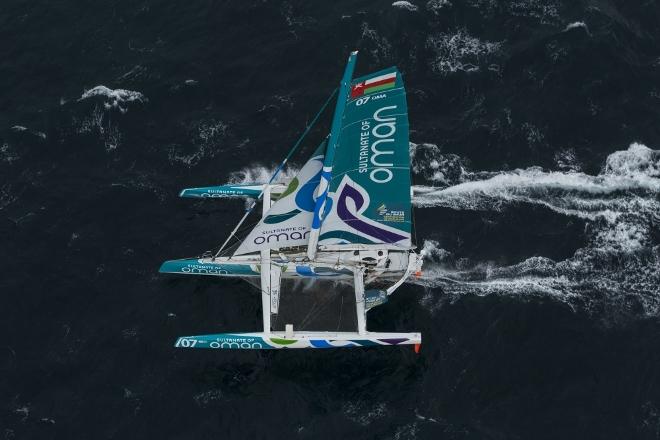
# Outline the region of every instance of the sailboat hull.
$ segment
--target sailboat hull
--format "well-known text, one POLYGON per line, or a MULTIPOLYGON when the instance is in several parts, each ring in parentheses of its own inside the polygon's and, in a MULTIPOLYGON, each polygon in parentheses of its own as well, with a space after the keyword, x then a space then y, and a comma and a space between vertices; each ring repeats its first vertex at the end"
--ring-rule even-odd
POLYGON ((258 333, 211 334, 207 335, 185 336, 178 338, 175 344, 176 348, 217 349, 293 349, 297 348, 306 349, 351 348, 408 345, 421 345, 421 333, 385 333, 369 332, 362 334, 355 332, 299 332, 288 335, 284 332, 258 333))
MULTIPOLYGON (((246 256, 228 257, 171 260, 165 261, 159 269, 160 273, 191 275, 200 275, 226 277, 259 277, 261 272, 261 261, 259 257, 246 256)), ((273 256, 271 263, 271 269, 276 266, 281 272, 281 277, 286 279, 295 278, 316 278, 353 279, 353 269, 357 261, 351 261, 353 252, 346 253, 347 258, 342 258, 338 252, 319 253, 316 262, 300 262, 283 260, 273 256)), ((409 252, 389 252, 373 267, 373 271, 381 275, 397 276, 404 273, 408 265, 409 252)))
POLYGON ((233 276, 244 277, 256 277, 260 276, 260 264, 252 263, 248 262, 244 263, 213 262, 205 259, 182 259, 180 260, 169 260, 164 262, 159 269, 160 273, 180 274, 189 275, 201 275, 229 277, 233 276))
MULTIPOLYGON (((260 277, 261 267, 260 262, 241 263, 213 262, 207 261, 203 259, 189 259, 187 260, 172 260, 164 262, 159 269, 160 273, 191 275, 200 275, 224 277, 260 277)), ((286 279, 293 278, 322 278, 349 279, 353 279, 353 273, 346 268, 334 268, 321 265, 299 264, 292 263, 279 265, 274 262, 273 266, 278 266, 281 270, 281 277, 286 279)))

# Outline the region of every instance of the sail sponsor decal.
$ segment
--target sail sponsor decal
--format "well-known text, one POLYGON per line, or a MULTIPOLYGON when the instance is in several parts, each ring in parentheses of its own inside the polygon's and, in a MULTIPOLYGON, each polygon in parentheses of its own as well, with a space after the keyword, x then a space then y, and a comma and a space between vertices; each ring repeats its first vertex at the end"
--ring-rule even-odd
POLYGON ((352 181, 346 176, 346 180, 339 194, 337 205, 337 213, 339 218, 356 230, 368 236, 373 237, 385 243, 395 243, 406 238, 404 235, 390 231, 381 226, 379 222, 373 222, 361 215, 369 204, 369 197, 365 190, 359 191, 359 185, 352 181))
POLYGON ((259 274, 258 270, 253 265, 245 264, 238 264, 216 263, 205 262, 199 259, 188 259, 184 260, 172 260, 166 261, 160 266, 159 273, 174 273, 194 275, 237 276, 254 276, 259 274))
POLYGON ((360 150, 358 164, 359 173, 369 173, 369 178, 376 183, 387 183, 391 181, 393 177, 393 173, 391 169, 394 165, 392 158, 394 154, 396 127, 396 116, 386 116, 386 111, 396 112, 397 105, 379 107, 374 113, 373 112, 372 119, 366 119, 361 122, 360 130, 360 150))
POLYGON ((256 333, 235 333, 233 334, 214 334, 187 336, 179 337, 174 344, 175 348, 198 349, 279 349, 308 348, 322 349, 400 345, 421 344, 421 335, 412 333, 373 333, 367 337, 354 333, 348 334, 344 337, 328 338, 313 338, 297 337, 289 338, 274 334, 256 333))
POLYGON ((340 139, 334 160, 327 201, 331 206, 322 225, 319 240, 320 245, 381 244, 402 247, 410 247, 411 215, 410 184, 410 163, 407 107, 402 77, 394 67, 354 80, 352 99, 347 99, 340 139), (372 93, 376 87, 379 93, 372 93))
POLYGON ((286 247, 303 246, 308 243, 315 204, 314 194, 321 177, 325 146, 325 140, 291 182, 280 198, 276 200, 264 217, 243 241, 234 254, 239 255, 255 252, 265 249, 274 249, 286 247))
POLYGON ((256 245, 285 243, 284 244, 294 241, 304 240, 307 239, 310 232, 308 227, 302 226, 295 226, 291 227, 286 227, 260 230, 252 239, 252 243, 256 245))
POLYGON ((365 212, 370 205, 370 196, 366 190, 346 175, 343 179, 337 191, 332 198, 336 200, 336 204, 333 208, 328 219, 324 225, 320 239, 322 243, 327 244, 357 243, 366 244, 384 243, 389 244, 405 244, 409 239, 409 235, 396 228, 388 226, 365 215, 365 212))
POLYGON ((381 75, 353 84, 351 88, 351 98, 355 99, 364 95, 395 88, 397 72, 391 72, 386 74, 381 75))
POLYGON ((376 209, 380 221, 389 222, 405 222, 405 208, 398 203, 397 206, 383 204, 376 209))

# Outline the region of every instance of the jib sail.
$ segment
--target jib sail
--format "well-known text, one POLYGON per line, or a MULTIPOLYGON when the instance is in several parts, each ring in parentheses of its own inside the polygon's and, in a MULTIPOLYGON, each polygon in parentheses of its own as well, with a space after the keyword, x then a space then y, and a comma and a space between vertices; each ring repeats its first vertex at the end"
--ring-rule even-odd
POLYGON ((305 246, 308 242, 315 203, 314 198, 314 193, 319 183, 326 145, 324 140, 312 156, 269 210, 265 216, 243 241, 234 254, 239 255, 255 252, 265 249, 274 249, 295 246, 305 246))

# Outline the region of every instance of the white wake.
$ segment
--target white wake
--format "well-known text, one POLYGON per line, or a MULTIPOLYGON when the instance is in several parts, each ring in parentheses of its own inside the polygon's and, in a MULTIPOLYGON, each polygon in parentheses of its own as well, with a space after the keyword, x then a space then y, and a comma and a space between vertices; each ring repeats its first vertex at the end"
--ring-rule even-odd
MULTIPOLYGON (((454 182, 444 187, 416 186, 413 204, 421 208, 443 207, 458 210, 494 211, 528 205, 542 206, 563 215, 578 217, 588 222, 587 245, 577 250, 571 258, 557 262, 545 257, 533 257, 514 265, 502 267, 488 261, 470 261, 455 256, 438 242, 427 240, 423 248, 427 262, 424 276, 416 282, 429 288, 440 287, 449 294, 474 293, 478 294, 551 295, 573 304, 592 308, 613 302, 633 312, 656 315, 660 312, 660 246, 654 244, 653 237, 660 224, 660 152, 634 142, 628 149, 610 154, 599 175, 593 176, 580 172, 545 171, 537 167, 492 173, 477 173, 462 169, 456 172, 456 164, 447 162, 454 170, 441 170, 431 161, 428 166, 434 175, 453 174, 454 182)), ((424 299, 433 307, 432 297, 424 299)))

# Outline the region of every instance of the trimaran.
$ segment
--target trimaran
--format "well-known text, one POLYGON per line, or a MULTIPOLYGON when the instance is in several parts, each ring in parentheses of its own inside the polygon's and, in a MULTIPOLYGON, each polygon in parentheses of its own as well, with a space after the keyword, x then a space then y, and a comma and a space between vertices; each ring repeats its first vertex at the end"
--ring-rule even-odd
POLYGON ((197 258, 165 261, 159 270, 164 273, 260 278, 263 315, 263 332, 184 336, 177 339, 175 346, 185 348, 247 349, 319 348, 414 345, 417 352, 421 343, 421 333, 368 332, 366 311, 380 304, 413 274, 420 274, 422 260, 411 241, 412 217, 408 118, 405 90, 400 72, 394 67, 354 79, 352 77, 358 52, 351 52, 340 85, 330 133, 287 186, 273 182, 291 155, 293 150, 277 169, 267 184, 227 185, 182 190, 181 197, 199 198, 237 196, 254 198, 253 203, 220 249, 197 258), (358 325, 356 331, 298 331, 287 323, 284 331, 272 331, 271 316, 279 311, 281 278, 331 279, 353 284, 358 325), (262 218, 231 254, 227 255, 227 245, 259 200, 263 201, 262 218), (365 285, 377 279, 393 280, 389 287, 381 289, 365 289, 365 285))

